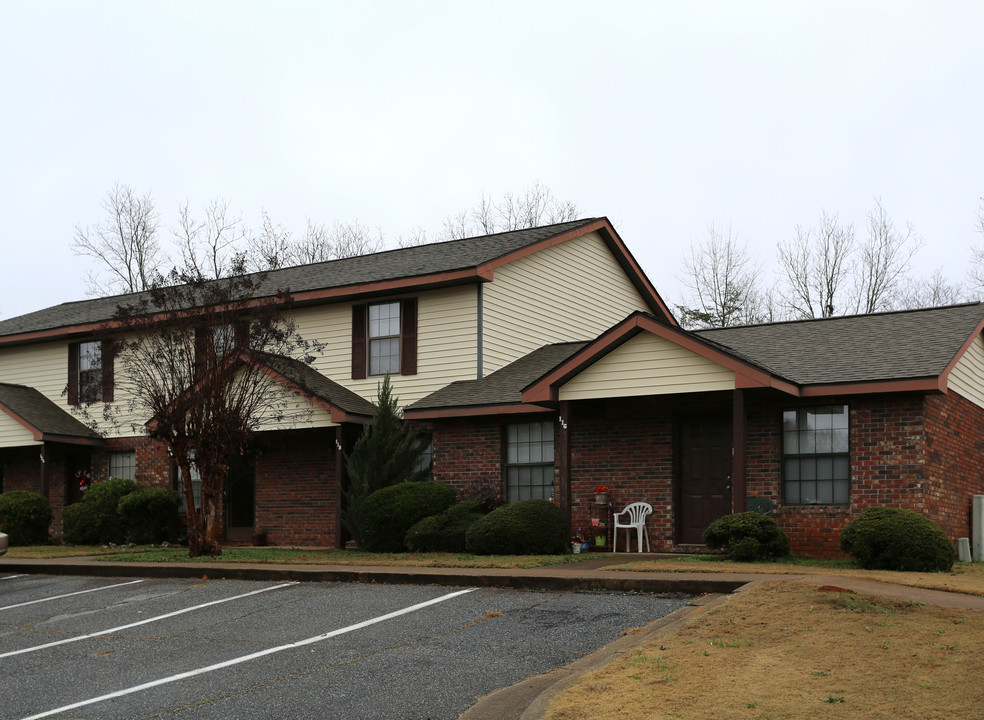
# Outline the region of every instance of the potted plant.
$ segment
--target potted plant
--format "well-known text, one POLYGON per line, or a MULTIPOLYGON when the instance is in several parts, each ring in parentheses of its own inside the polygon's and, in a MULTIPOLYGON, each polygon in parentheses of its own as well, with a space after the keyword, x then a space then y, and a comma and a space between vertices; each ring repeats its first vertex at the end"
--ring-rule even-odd
POLYGON ((579 533, 571 537, 571 548, 573 553, 578 554, 582 551, 584 545, 586 544, 584 536, 579 533))
POLYGON ((594 489, 595 499, 596 504, 602 504, 607 505, 609 501, 608 496, 609 488, 605 485, 599 485, 594 489))

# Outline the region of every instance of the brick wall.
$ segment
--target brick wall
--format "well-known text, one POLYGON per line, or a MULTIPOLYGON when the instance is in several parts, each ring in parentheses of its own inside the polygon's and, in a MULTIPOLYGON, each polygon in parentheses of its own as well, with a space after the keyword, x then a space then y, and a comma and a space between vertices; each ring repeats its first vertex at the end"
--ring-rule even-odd
POLYGON ((944 396, 931 396, 926 399, 927 479, 924 501, 926 511, 947 533, 951 538, 970 537, 971 506, 973 494, 984 494, 984 410, 956 393, 952 392, 944 396))
POLYGON ((475 485, 482 483, 502 483, 502 454, 501 447, 503 420, 475 419, 438 420, 433 425, 433 479, 450 485, 460 493, 475 485))

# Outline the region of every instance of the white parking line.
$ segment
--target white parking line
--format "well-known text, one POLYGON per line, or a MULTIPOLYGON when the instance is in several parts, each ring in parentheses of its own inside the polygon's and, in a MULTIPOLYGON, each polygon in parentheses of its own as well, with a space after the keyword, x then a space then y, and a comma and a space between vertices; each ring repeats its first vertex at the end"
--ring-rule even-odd
POLYGON ((281 588, 299 584, 295 582, 284 583, 228 598, 212 601, 125 625, 44 644, 0 654, 1 658, 32 652, 56 646, 102 636, 176 616, 200 609, 224 603, 281 588))
POLYGON ((24 574, 20 574, 18 575, 13 575, 0 578, 0 580, 7 580, 27 576, 24 574))
POLYGON ((277 653, 315 643, 357 630, 391 619, 473 592, 476 587, 454 592, 355 624, 296 642, 267 649, 198 669, 174 675, 90 699, 68 705, 28 717, 23 720, 36 720, 97 703, 200 675, 277 653))
POLYGON ((81 591, 35 600, 17 604, 0 607, 0 611, 54 600, 72 596, 94 592, 143 582, 143 580, 135 580, 122 583, 81 591))

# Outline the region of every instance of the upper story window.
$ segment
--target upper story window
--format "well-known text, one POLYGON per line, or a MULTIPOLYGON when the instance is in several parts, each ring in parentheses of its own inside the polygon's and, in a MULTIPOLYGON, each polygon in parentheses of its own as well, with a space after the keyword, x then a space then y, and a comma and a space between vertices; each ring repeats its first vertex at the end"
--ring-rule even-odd
POLYGON ((400 300, 352 306, 352 379, 358 379, 387 374, 414 375, 417 371, 417 298, 405 298, 400 300))
POLYGON ((94 341, 69 344, 67 393, 69 404, 74 405, 81 403, 113 402, 114 368, 114 359, 111 343, 94 341))
POLYGON ((849 410, 847 404, 786 410, 783 414, 783 499, 786 504, 848 504, 850 487, 849 430, 849 410))
POLYGON ((101 344, 96 342, 79 343, 78 380, 79 401, 86 403, 97 402, 102 399, 102 359, 101 344))
POLYGON ((399 301, 368 305, 368 351, 369 375, 398 374, 400 370, 401 307, 399 301))

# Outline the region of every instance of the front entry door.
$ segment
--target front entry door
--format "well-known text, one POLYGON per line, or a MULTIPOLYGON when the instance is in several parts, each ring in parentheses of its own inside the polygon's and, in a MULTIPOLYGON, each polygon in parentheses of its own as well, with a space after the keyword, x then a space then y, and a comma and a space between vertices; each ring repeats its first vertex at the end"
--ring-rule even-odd
POLYGON ((680 544, 701 544, 703 532, 713 520, 731 512, 731 487, 730 479, 732 455, 732 432, 730 421, 711 418, 693 418, 682 421, 680 428, 680 469, 679 540, 680 544))
POLYGON ((230 463, 225 496, 226 539, 230 541, 249 540, 254 533, 255 511, 255 454, 249 451, 234 455, 230 463))

